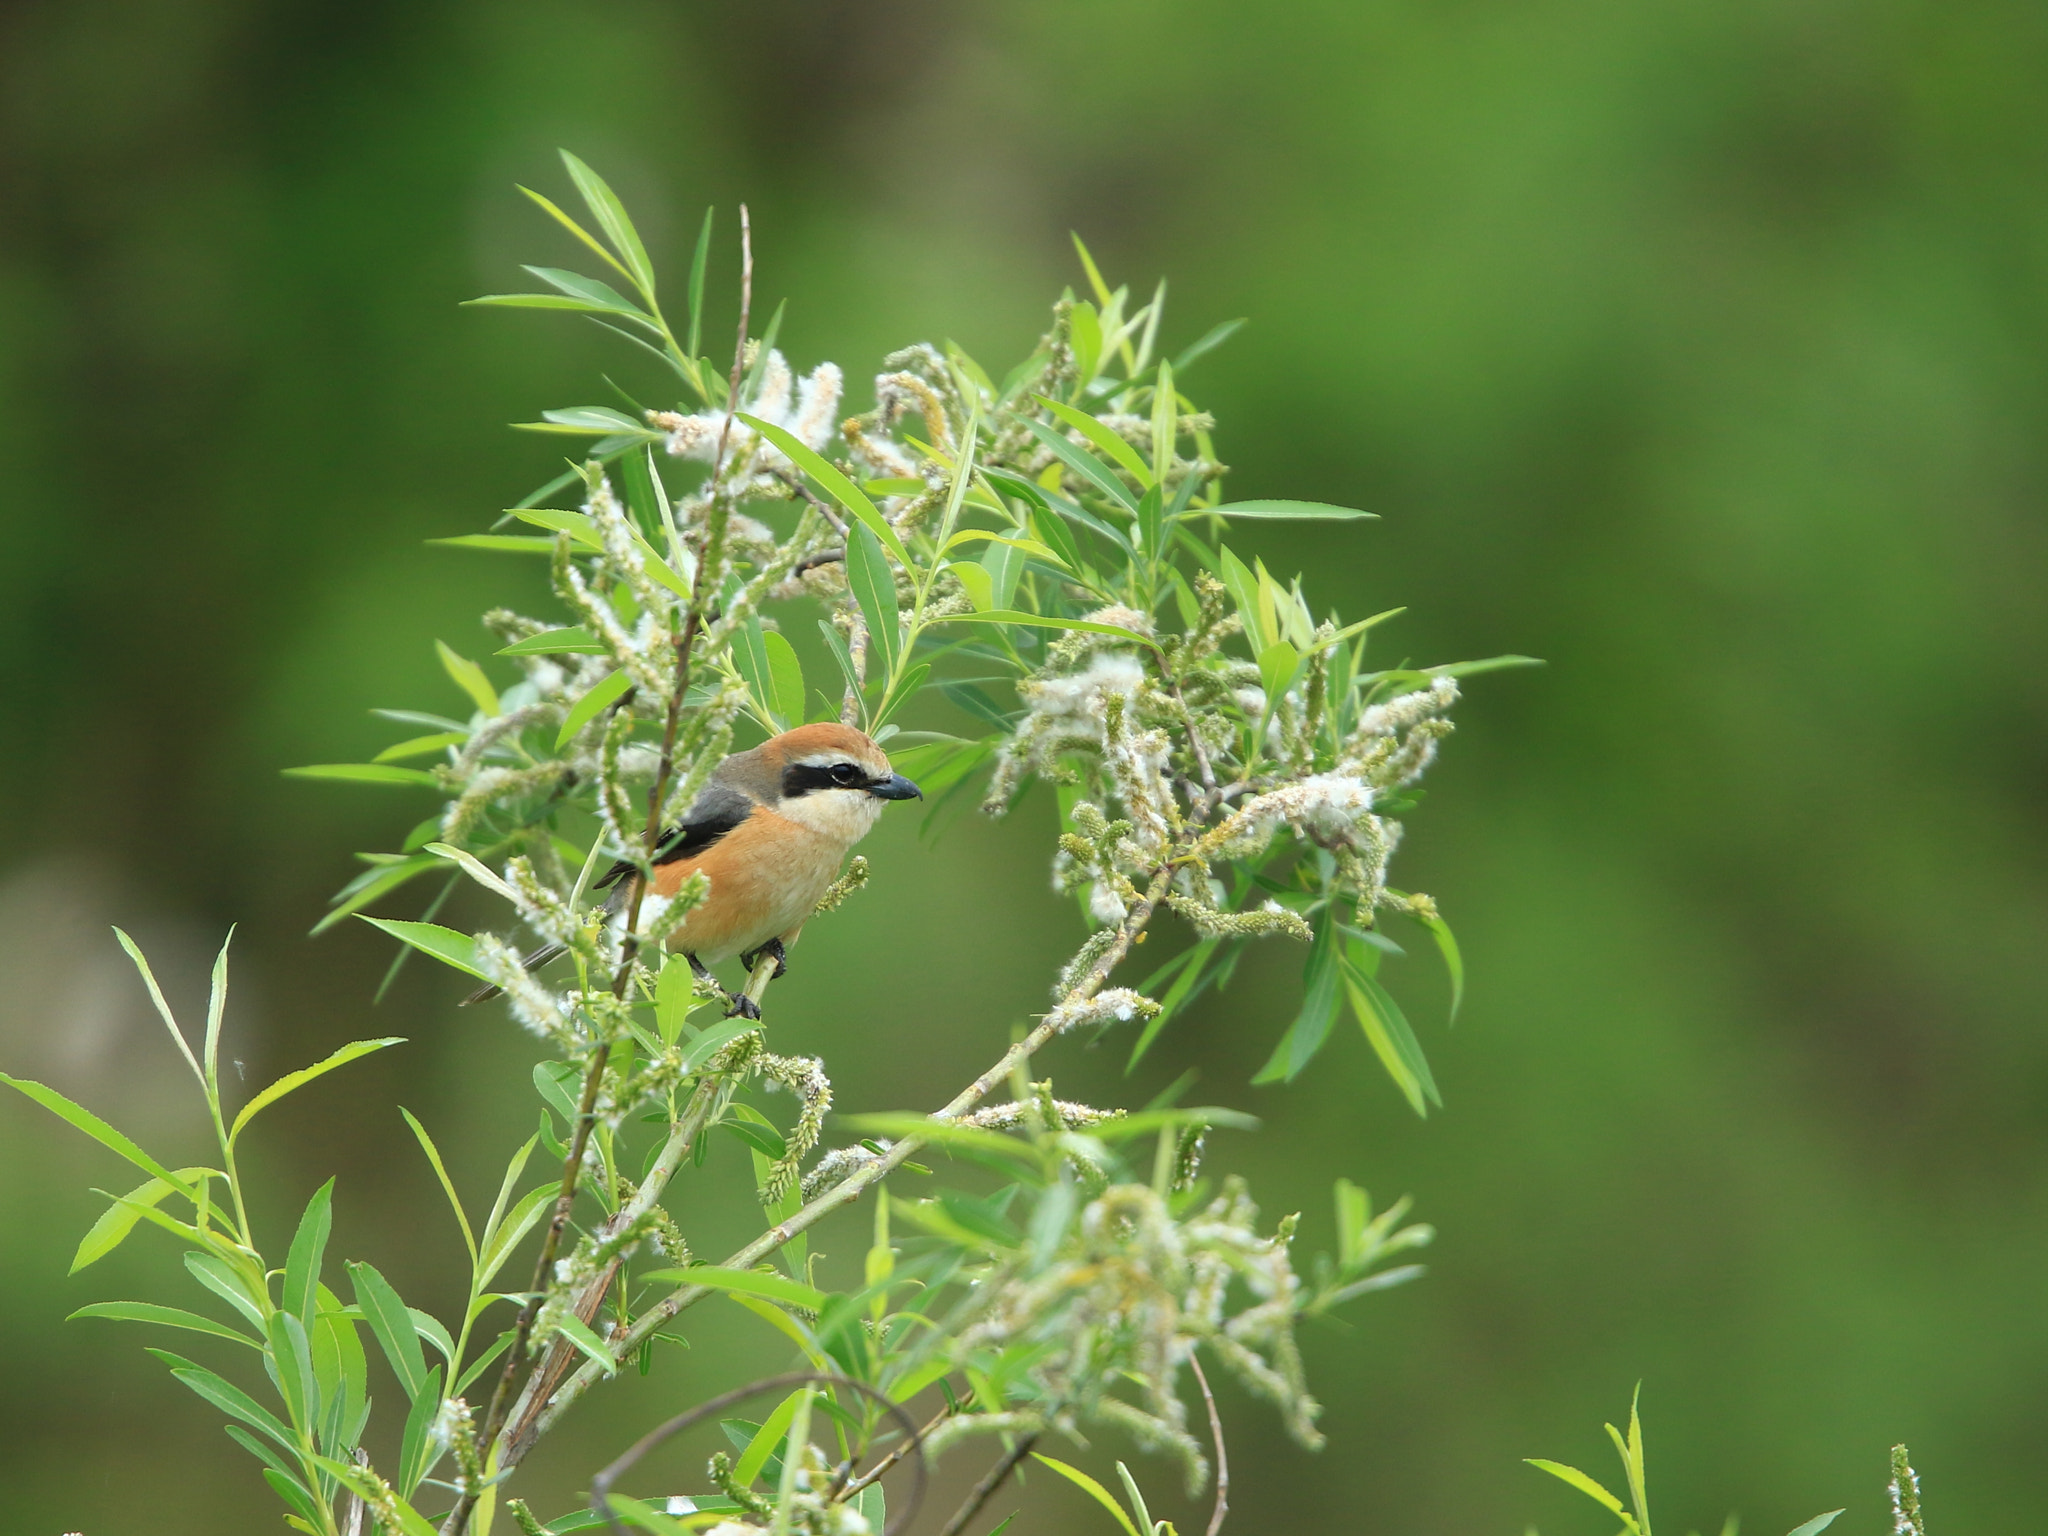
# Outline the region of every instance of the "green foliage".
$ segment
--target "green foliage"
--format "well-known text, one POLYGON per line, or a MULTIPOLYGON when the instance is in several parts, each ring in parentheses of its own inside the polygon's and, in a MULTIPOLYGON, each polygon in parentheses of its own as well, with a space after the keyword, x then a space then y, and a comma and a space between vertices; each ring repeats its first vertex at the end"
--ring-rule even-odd
MULTIPOLYGON (((1632 1400, 1626 1436, 1611 1423, 1604 1427, 1622 1462, 1629 1499, 1628 1505, 1596 1479, 1573 1467, 1549 1460, 1529 1458, 1528 1463, 1583 1493, 1621 1522, 1620 1536, 1653 1536, 1648 1509, 1646 1460, 1638 1408, 1640 1384, 1632 1400)), ((1788 1536, 1817 1536, 1845 1511, 1837 1508, 1798 1525, 1788 1536)), ((1723 1526, 1724 1536, 1734 1536, 1740 1522, 1732 1513, 1723 1526)), ((1894 1497, 1896 1505, 1898 1483, 1894 1482, 1894 1497)))
MULTIPOLYGON (((452 1530, 486 1530, 525 1452, 599 1382, 652 1365, 678 1314, 715 1296, 831 1382, 798 1388, 760 1424, 729 1421, 739 1459, 713 1465, 720 1511, 780 1532, 880 1520, 881 1472, 913 1450, 881 1403, 943 1396, 919 1455, 1004 1438, 1004 1476, 1041 1437, 1113 1430, 1176 1462, 1193 1491, 1210 1473, 1181 1396, 1184 1367, 1204 1349, 1309 1447, 1321 1443, 1296 1324, 1421 1272, 1386 1262, 1432 1235, 1337 1181, 1337 1252, 1296 1273, 1291 1215, 1265 1228, 1243 1180, 1202 1175, 1209 1133, 1256 1125, 1222 1108, 1100 1109, 1059 1099, 1030 1068, 1061 1035, 1134 1025, 1134 1065, 1194 998, 1225 987, 1253 939, 1305 940, 1304 998, 1262 1025, 1277 1041, 1260 1081, 1293 1081, 1321 1053, 1346 1005, 1415 1112, 1442 1101, 1416 1032, 1381 978, 1387 914, 1421 924, 1462 992, 1458 946, 1430 897, 1389 890, 1385 875, 1460 691, 1456 679, 1524 658, 1428 667, 1383 664, 1372 632, 1390 613, 1348 623, 1224 536, 1269 519, 1314 520, 1345 540, 1369 514, 1302 501, 1224 501, 1210 420, 1181 386, 1186 367, 1229 329, 1163 358, 1164 284, 1142 305, 1079 251, 1093 298, 1061 297, 1042 345, 999 384, 960 349, 917 346, 889 358, 869 411, 841 420, 842 375, 827 364, 800 381, 776 346, 781 310, 724 372, 700 350, 709 216, 689 277, 686 325, 665 316, 646 245, 603 178, 565 154, 582 214, 527 194, 601 264, 601 275, 529 266, 545 290, 476 302, 584 315, 661 358, 686 395, 675 409, 551 408, 527 429, 585 444, 580 463, 505 515, 546 536, 487 533, 444 543, 546 555, 558 613, 487 615, 500 643, 484 662, 435 646, 468 718, 385 710, 410 733, 367 762, 293 770, 318 779, 435 788, 443 808, 340 890, 327 923, 357 914, 405 946, 501 990, 513 1017, 544 1042, 536 1133, 509 1157, 487 1218, 476 1224, 426 1125, 403 1114, 447 1199, 471 1276, 464 1305, 446 1323, 408 1305, 373 1263, 344 1261, 352 1305, 327 1288, 334 1184, 312 1193, 278 1264, 248 1225, 236 1151, 258 1112, 391 1039, 357 1042, 261 1091, 229 1117, 216 1072, 226 953, 197 1055, 129 946, 212 1115, 222 1166, 173 1171, 54 1089, 6 1079, 150 1175, 86 1234, 73 1267, 90 1266, 145 1222, 180 1238, 188 1270, 239 1322, 148 1302, 97 1302, 79 1315, 182 1329, 260 1353, 259 1393, 161 1350, 176 1377, 229 1418, 300 1528, 331 1536, 364 1519, 381 1531, 452 1530), (811 684, 785 627, 823 633, 840 686, 823 713, 864 728, 923 780, 933 812, 969 795, 1002 816, 1042 782, 1057 813, 1052 870, 1087 922, 1037 1024, 947 1106, 843 1121, 861 1140, 820 1151, 834 1094, 822 1061, 776 1054, 752 1018, 694 1019, 726 994, 659 952, 708 887, 700 875, 672 901, 605 906, 593 886, 608 865, 640 866, 738 740, 813 719, 811 684), (764 1230, 719 1264, 699 1263, 665 1198, 720 1130, 747 1147, 764 1230), (547 973, 503 932, 466 933, 433 921, 446 889, 416 916, 367 915, 445 863, 565 960, 547 973), (875 1237, 853 1277, 810 1255, 810 1226, 867 1195, 875 1237), (397 1384, 395 1478, 369 1464, 365 1326, 397 1384), (1138 987, 1108 984, 1163 910, 1187 924, 1181 949, 1138 987), (967 1174, 906 1199, 885 1182, 922 1154, 967 1174), (538 1148, 555 1166, 538 1184, 524 1170, 538 1148)), ((1120 1463, 1129 1512, 1086 1474, 1042 1454, 1137 1533, 1167 1532, 1120 1463)), ((619 1500, 620 1516, 649 1531, 687 1528, 650 1504, 619 1500)), ((820 906, 833 908, 867 877, 858 864, 820 906)), ((757 1005, 775 971, 763 963, 747 985, 757 1005)))

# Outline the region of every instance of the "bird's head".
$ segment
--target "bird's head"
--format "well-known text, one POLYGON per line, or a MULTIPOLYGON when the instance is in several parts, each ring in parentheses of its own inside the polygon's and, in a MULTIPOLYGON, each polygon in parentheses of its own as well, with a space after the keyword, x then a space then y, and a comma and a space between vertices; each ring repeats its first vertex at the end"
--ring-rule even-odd
POLYGON ((870 831, 886 801, 922 798, 918 786, 893 770, 883 749, 862 731, 836 723, 817 723, 797 728, 767 740, 758 750, 763 768, 775 786, 780 814, 849 846, 870 831))

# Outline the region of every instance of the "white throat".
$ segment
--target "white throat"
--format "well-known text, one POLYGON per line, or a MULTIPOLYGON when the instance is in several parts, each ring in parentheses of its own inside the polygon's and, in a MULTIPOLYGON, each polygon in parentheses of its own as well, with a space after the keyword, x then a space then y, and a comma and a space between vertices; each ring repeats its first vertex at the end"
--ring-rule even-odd
POLYGON ((830 788, 816 791, 781 802, 779 810, 784 817, 849 848, 872 830, 885 803, 863 789, 830 788))

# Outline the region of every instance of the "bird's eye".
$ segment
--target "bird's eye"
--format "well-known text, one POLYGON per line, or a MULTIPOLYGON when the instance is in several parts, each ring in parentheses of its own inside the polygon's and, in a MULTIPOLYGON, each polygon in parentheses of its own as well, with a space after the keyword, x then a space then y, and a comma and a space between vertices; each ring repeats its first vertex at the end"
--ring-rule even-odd
POLYGON ((831 765, 830 774, 835 783, 842 785, 851 785, 859 778, 859 770, 851 763, 842 762, 831 765))

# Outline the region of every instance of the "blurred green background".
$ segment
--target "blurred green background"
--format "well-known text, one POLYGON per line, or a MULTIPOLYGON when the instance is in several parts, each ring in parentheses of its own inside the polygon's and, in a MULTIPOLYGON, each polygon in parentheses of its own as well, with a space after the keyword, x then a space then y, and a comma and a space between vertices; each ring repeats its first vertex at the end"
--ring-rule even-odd
MULTIPOLYGON (((106 926, 133 930, 194 1017, 213 946, 240 922, 229 1049, 262 1079, 364 1034, 413 1040, 304 1094, 265 1133, 275 1222, 338 1171, 337 1252, 376 1259, 412 1299, 447 1307, 459 1248, 393 1102, 424 1115, 477 1200, 527 1123, 531 1042, 420 965, 372 1009, 389 945, 366 927, 305 938, 357 849, 387 847, 428 808, 413 793, 289 782, 283 765, 362 758, 394 736, 367 708, 456 706, 431 641, 483 651, 482 607, 544 602, 535 565, 421 546, 480 526, 551 472, 551 446, 502 425, 652 380, 588 325, 455 306, 571 253, 512 186, 566 193, 554 146, 574 147, 624 193, 674 280, 704 204, 752 204, 764 301, 788 296, 792 358, 845 364, 856 408, 885 350, 950 335, 994 369, 1030 349, 1082 231, 1116 282, 1171 278, 1167 342, 1251 317, 1184 385, 1218 414, 1233 491, 1369 506, 1380 524, 1245 540, 1350 615, 1409 603, 1387 643, 1427 662, 1516 649, 1551 665, 1476 681, 1401 859, 1398 883, 1437 893, 1467 946, 1472 992, 1454 1033, 1426 964, 1403 977, 1448 1107, 1418 1123, 1350 1034, 1294 1089, 1244 1086, 1292 1009, 1298 956, 1276 950, 1172 1032, 1129 1090, 1118 1045, 1043 1062, 1074 1097, 1141 1095, 1193 1064, 1204 1096, 1268 1118, 1212 1155, 1327 1244, 1329 1179, 1341 1171, 1441 1227, 1430 1276, 1307 1340, 1331 1451, 1293 1450, 1264 1407, 1228 1392, 1236 1529, 1593 1533, 1594 1509, 1516 1460, 1545 1454, 1607 1473, 1604 1435, 1641 1377, 1659 1523, 1772 1532, 1843 1503, 1842 1532, 1880 1532, 1885 1447, 1910 1442, 1943 1530, 2030 1529, 2048 1490, 2048 1034, 2042 1030, 2048 708, 2041 503, 2048 488, 2048 10, 2001 0, 1446 3, 552 3, 19 0, 0 14, 0 806, 0 1068, 53 1082, 168 1151, 201 1147, 195 1104, 106 926)), ((120 1167, 23 1101, 0 1104, 0 1503, 10 1532, 280 1530, 255 1466, 140 1348, 140 1330, 60 1318, 89 1299, 198 1299, 153 1233, 73 1281, 62 1270, 120 1167)), ((807 939, 776 998, 783 1043, 826 1053, 845 1109, 928 1107, 993 1058, 1078 930, 1045 886, 1046 806, 1005 825, 965 818, 929 844, 900 813, 869 843, 876 883, 807 939)), ((706 1306, 656 1374, 605 1393, 529 1466, 551 1510, 658 1414, 783 1358, 750 1319, 706 1306)), ((1106 1525, 1052 1494, 1016 1536, 1106 1525)), ((745 1211, 713 1202, 683 1220, 715 1252, 745 1211)))

